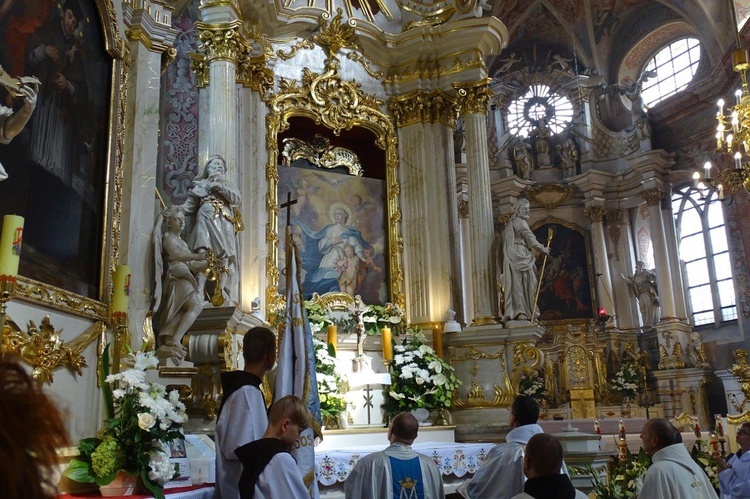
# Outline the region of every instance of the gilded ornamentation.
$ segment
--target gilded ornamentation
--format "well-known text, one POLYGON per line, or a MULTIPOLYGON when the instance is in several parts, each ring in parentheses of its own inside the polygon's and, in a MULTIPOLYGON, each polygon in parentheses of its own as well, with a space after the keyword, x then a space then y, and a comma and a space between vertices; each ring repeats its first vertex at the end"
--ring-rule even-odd
POLYGON ((29 321, 28 331, 24 332, 12 321, 7 319, 3 337, 2 354, 17 354, 33 368, 32 376, 40 384, 53 382, 53 371, 64 366, 81 377, 83 368, 88 367, 84 358, 80 353, 103 332, 105 327, 104 322, 99 321, 94 323, 84 332, 66 345, 63 341, 58 331, 51 325, 49 316, 45 316, 39 328, 33 321, 29 321))
POLYGON ((471 371, 473 378, 477 376, 479 371, 478 364, 478 360, 490 360, 501 359, 501 371, 504 370, 503 362, 504 350, 501 350, 494 354, 488 354, 477 350, 472 346, 470 346, 466 354, 462 356, 457 356, 451 353, 448 361, 452 364, 455 362, 461 362, 470 361, 474 363, 471 371))
POLYGON ((676 342, 673 350, 671 354, 668 354, 667 350, 664 345, 660 345, 659 348, 660 358, 658 366, 659 369, 681 369, 687 367, 684 358, 682 346, 680 342, 676 342))
MULTIPOLYGON (((336 55, 343 47, 354 50, 358 47, 352 40, 355 33, 353 19, 348 23, 342 23, 342 16, 343 12, 341 8, 338 8, 335 16, 331 19, 330 23, 323 21, 320 26, 318 34, 314 38, 320 45, 327 48, 329 55, 336 55)), ((325 18, 327 14, 323 16, 325 18)))
POLYGON ((464 219, 468 219, 469 217, 469 205, 467 200, 466 200, 461 199, 458 203, 458 210, 459 218, 464 219))
POLYGON ((745 398, 742 405, 743 409, 746 402, 750 402, 750 365, 748 365, 748 352, 744 349, 738 349, 733 352, 735 359, 735 364, 727 371, 737 378, 745 398))
POLYGON ((210 80, 209 75, 209 66, 204 55, 196 53, 187 54, 191 60, 191 70, 195 73, 198 87, 201 88, 208 86, 210 80))
POLYGON ((402 127, 416 123, 441 123, 447 126, 455 127, 457 116, 456 100, 439 89, 428 93, 421 91, 414 91, 402 96, 397 96, 391 99, 390 108, 395 117, 398 126, 402 127))
POLYGON ((215 60, 226 60, 237 64, 242 56, 250 50, 249 44, 242 34, 241 29, 242 24, 238 19, 227 23, 213 24, 197 21, 195 24, 202 53, 208 62, 215 60))
MULTIPOLYGON (((738 426, 745 422, 750 421, 750 410, 749 410, 737 415, 731 415, 727 414, 726 418, 728 423, 734 425, 738 426)), ((742 409, 738 409, 738 411, 740 410, 742 409)))
POLYGON ((452 403, 454 407, 463 409, 489 407, 509 407, 512 403, 516 393, 510 383, 508 377, 504 375, 503 380, 504 387, 502 388, 495 384, 493 384, 494 397, 491 401, 485 397, 483 388, 474 380, 472 380, 469 392, 465 401, 461 399, 458 390, 454 391, 452 403))
POLYGON ((175 59, 177 55, 177 49, 170 47, 162 53, 161 61, 160 74, 164 74, 167 68, 175 59))
POLYGON ((547 210, 551 210, 566 201, 573 194, 573 188, 569 185, 564 185, 551 184, 525 188, 523 195, 530 201, 542 206, 547 210))
POLYGON ((310 50, 314 49, 315 45, 312 39, 303 39, 298 41, 290 48, 287 53, 280 49, 275 54, 283 60, 288 60, 295 56, 298 51, 302 49, 306 49, 310 50))
POLYGON ((591 386, 591 382, 589 374, 588 361, 587 353, 585 348, 579 345, 574 345, 567 350, 567 365, 570 383, 569 388, 586 388, 591 386))
POLYGON ((107 320, 107 306, 103 303, 44 283, 20 276, 19 275, 16 286, 14 296, 26 300, 39 303, 43 305, 76 315, 94 319, 103 320, 107 320))
POLYGON ((384 83, 393 86, 404 85, 410 82, 421 79, 431 79, 435 80, 443 78, 450 78, 451 75, 463 72, 467 70, 478 69, 486 71, 486 67, 481 52, 475 49, 455 55, 452 63, 446 64, 444 59, 434 60, 435 59, 420 60, 398 67, 390 67, 384 83))
POLYGON ((268 95, 273 88, 274 80, 274 74, 272 70, 266 66, 266 56, 254 56, 248 51, 242 55, 238 63, 237 72, 237 79, 245 86, 260 93, 265 101, 268 95))
POLYGON ((382 71, 377 71, 372 68, 370 62, 361 54, 359 52, 351 51, 346 54, 346 57, 349 59, 360 63, 367 73, 372 77, 379 80, 383 78, 384 74, 382 71))
POLYGON ((517 385, 521 376, 525 375, 529 377, 537 377, 537 369, 539 369, 543 361, 543 354, 537 347, 532 344, 527 344, 519 343, 514 346, 513 351, 513 377, 514 385, 517 385))
POLYGON ((309 300, 310 305, 317 305, 325 309, 330 309, 334 311, 343 311, 350 310, 355 304, 355 299, 350 295, 346 293, 336 292, 331 292, 320 295, 317 293, 313 293, 311 300, 309 300))
POLYGON ((662 199, 664 195, 663 191, 657 188, 647 190, 643 191, 642 196, 645 201, 649 207, 659 206, 662 199))
POLYGON ((459 110, 459 114, 463 115, 474 114, 486 114, 492 94, 489 86, 490 78, 467 84, 461 83, 453 83, 452 86, 457 90, 457 102, 459 110))
POLYGON ((583 211, 584 215, 589 219, 591 223, 602 223, 606 214, 607 210, 602 206, 592 206, 586 207, 583 211))
POLYGON ((346 167, 350 175, 362 176, 363 172, 361 164, 356 154, 349 149, 331 145, 329 138, 316 134, 308 141, 295 138, 286 138, 283 140, 284 148, 282 152, 282 156, 284 160, 284 164, 288 166, 297 159, 305 159, 314 165, 323 168, 330 169, 340 167, 346 167))
POLYGON ((325 72, 319 75, 305 68, 303 72, 301 84, 281 79, 278 94, 269 99, 269 111, 266 118, 268 159, 266 170, 268 189, 266 204, 268 215, 266 234, 268 246, 267 269, 268 281, 266 305, 277 302, 279 272, 278 267, 278 238, 277 231, 278 219, 277 188, 279 179, 277 167, 278 147, 277 140, 279 132, 289 127, 289 118, 296 116, 306 117, 329 128, 337 135, 356 126, 374 132, 376 145, 386 151, 386 186, 388 226, 390 286, 390 300, 403 310, 407 307, 403 289, 404 278, 402 264, 403 242, 398 224, 401 219, 398 196, 400 190, 397 173, 398 159, 397 138, 394 126, 389 116, 381 111, 382 102, 375 97, 362 92, 360 84, 353 80, 345 81, 340 78, 338 60, 332 56, 326 60, 325 72))

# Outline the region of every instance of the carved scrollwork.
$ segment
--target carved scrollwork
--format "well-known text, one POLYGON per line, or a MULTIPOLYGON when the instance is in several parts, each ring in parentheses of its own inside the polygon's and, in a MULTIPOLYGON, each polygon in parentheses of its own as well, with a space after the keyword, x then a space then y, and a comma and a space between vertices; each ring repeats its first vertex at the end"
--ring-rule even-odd
POLYGON ((566 201, 573 194, 573 188, 569 185, 564 186, 555 184, 530 187, 524 190, 524 196, 533 203, 541 205, 547 210, 551 210, 566 201))
POLYGON ((467 84, 459 83, 454 83, 453 86, 457 92, 457 103, 461 115, 465 115, 477 113, 480 114, 486 114, 492 96, 492 92, 489 87, 489 82, 492 80, 488 78, 480 81, 467 84))
POLYGON ((657 188, 646 190, 642 193, 643 200, 644 199, 649 207, 659 206, 660 202, 664 195, 664 192, 657 188))
POLYGON ((603 206, 592 206, 584 208, 583 214, 589 219, 591 223, 602 223, 606 215, 607 211, 603 206))
POLYGON ((658 366, 659 369, 681 369, 686 367, 682 346, 680 342, 677 341, 671 354, 668 354, 667 350, 664 345, 660 345, 659 348, 660 358, 658 366))
POLYGON ((16 297, 35 302, 60 310, 89 318, 102 320, 107 318, 107 306, 103 303, 32 279, 19 276, 17 282, 14 295, 16 297))
POLYGON ((501 359, 501 371, 504 370, 503 359, 505 354, 503 349, 494 354, 489 354, 478 350, 472 346, 470 346, 466 354, 462 356, 457 356, 453 354, 450 355, 450 363, 470 361, 474 364, 471 371, 473 377, 477 376, 479 370, 478 365, 478 360, 490 360, 501 359))
POLYGON ((226 60, 234 62, 236 64, 245 53, 249 51, 249 44, 242 34, 241 29, 242 25, 240 21, 236 20, 230 22, 213 24, 200 21, 195 22, 195 26, 198 33, 198 39, 201 46, 201 50, 207 61, 216 60, 226 60))
POLYGON ((441 123, 454 128, 457 117, 457 109, 456 100, 440 89, 428 93, 421 91, 416 91, 392 98, 389 107, 396 118, 397 126, 402 127, 416 123, 441 123))
POLYGON ((345 148, 331 145, 329 139, 321 135, 317 134, 308 141, 295 138, 285 138, 283 141, 284 147, 282 154, 284 161, 287 166, 297 159, 304 159, 308 161, 312 164, 319 167, 329 169, 340 167, 346 167, 350 175, 362 176, 363 170, 358 157, 353 151, 345 148))
POLYGON ((462 400, 458 391, 454 391, 452 403, 454 407, 463 409, 489 407, 510 407, 516 394, 507 376, 503 374, 503 389, 496 384, 493 384, 494 397, 491 401, 485 396, 483 388, 473 379, 471 383, 471 387, 467 396, 466 400, 462 400))
POLYGON ((750 366, 748 363, 748 352, 744 349, 738 349, 733 352, 735 359, 735 364, 727 371, 737 378, 743 393, 745 397, 745 401, 750 401, 750 366))

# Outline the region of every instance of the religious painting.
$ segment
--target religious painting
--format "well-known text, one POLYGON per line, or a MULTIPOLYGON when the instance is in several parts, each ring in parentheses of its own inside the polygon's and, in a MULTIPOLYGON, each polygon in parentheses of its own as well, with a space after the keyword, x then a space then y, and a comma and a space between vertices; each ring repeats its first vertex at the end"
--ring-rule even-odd
MULTIPOLYGON (((551 228, 553 235, 550 245, 551 251, 541 276, 538 303, 540 314, 540 320, 559 320, 593 318, 594 314, 593 293, 593 282, 590 272, 590 245, 586 234, 581 228, 558 219, 549 218, 536 223, 532 229, 538 240, 545 245, 551 228)), ((542 270, 543 258, 538 258, 537 263, 538 271, 542 270)))
MULTIPOLYGON (((382 305, 389 301, 388 290, 388 270, 386 262, 387 243, 384 180, 369 178, 319 169, 301 159, 302 166, 279 166, 278 200, 286 201, 288 194, 295 203, 288 208, 292 237, 299 250, 304 299, 310 299, 314 293, 343 292, 353 296, 360 295, 364 303, 382 305)), ((287 222, 287 209, 280 209, 278 230, 280 235, 278 260, 280 272, 285 268, 285 241, 283 236, 287 222)), ((280 278, 279 293, 285 293, 285 280, 280 278)))
MULTIPOLYGON (((20 2, 4 2, 11 8, 0 20, 0 64, 11 77, 34 76, 40 81, 35 110, 22 132, 9 143, 0 146, 0 160, 9 177, 0 183, 0 215, 15 214, 25 217, 24 243, 20 264, 21 275, 94 299, 99 299, 106 213, 104 204, 107 169, 110 144, 109 132, 113 58, 106 51, 105 36, 96 2, 92 0, 27 0, 20 2)), ((18 110, 24 102, 0 89, 0 105, 18 110)))

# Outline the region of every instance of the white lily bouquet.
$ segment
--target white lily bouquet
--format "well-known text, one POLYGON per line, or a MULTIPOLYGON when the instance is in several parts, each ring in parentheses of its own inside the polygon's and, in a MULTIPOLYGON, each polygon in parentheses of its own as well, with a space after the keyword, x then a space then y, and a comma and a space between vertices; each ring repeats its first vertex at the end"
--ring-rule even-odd
POLYGON ((614 377, 611 381, 613 386, 613 390, 620 394, 625 399, 633 400, 640 386, 641 380, 640 374, 634 364, 627 362, 622 364, 622 367, 615 373, 614 377))

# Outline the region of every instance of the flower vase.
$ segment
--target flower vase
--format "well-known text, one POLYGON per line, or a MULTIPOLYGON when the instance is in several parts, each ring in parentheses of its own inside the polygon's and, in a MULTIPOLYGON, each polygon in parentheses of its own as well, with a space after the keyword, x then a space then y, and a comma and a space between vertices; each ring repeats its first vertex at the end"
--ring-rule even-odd
POLYGON ((131 475, 123 471, 120 471, 113 481, 106 485, 99 486, 100 493, 104 497, 114 497, 131 496, 136 494, 144 488, 140 475, 131 475))
POLYGON ((421 427, 422 426, 426 425, 427 420, 429 416, 429 410, 425 408, 421 407, 411 410, 410 412, 416 419, 421 427))

